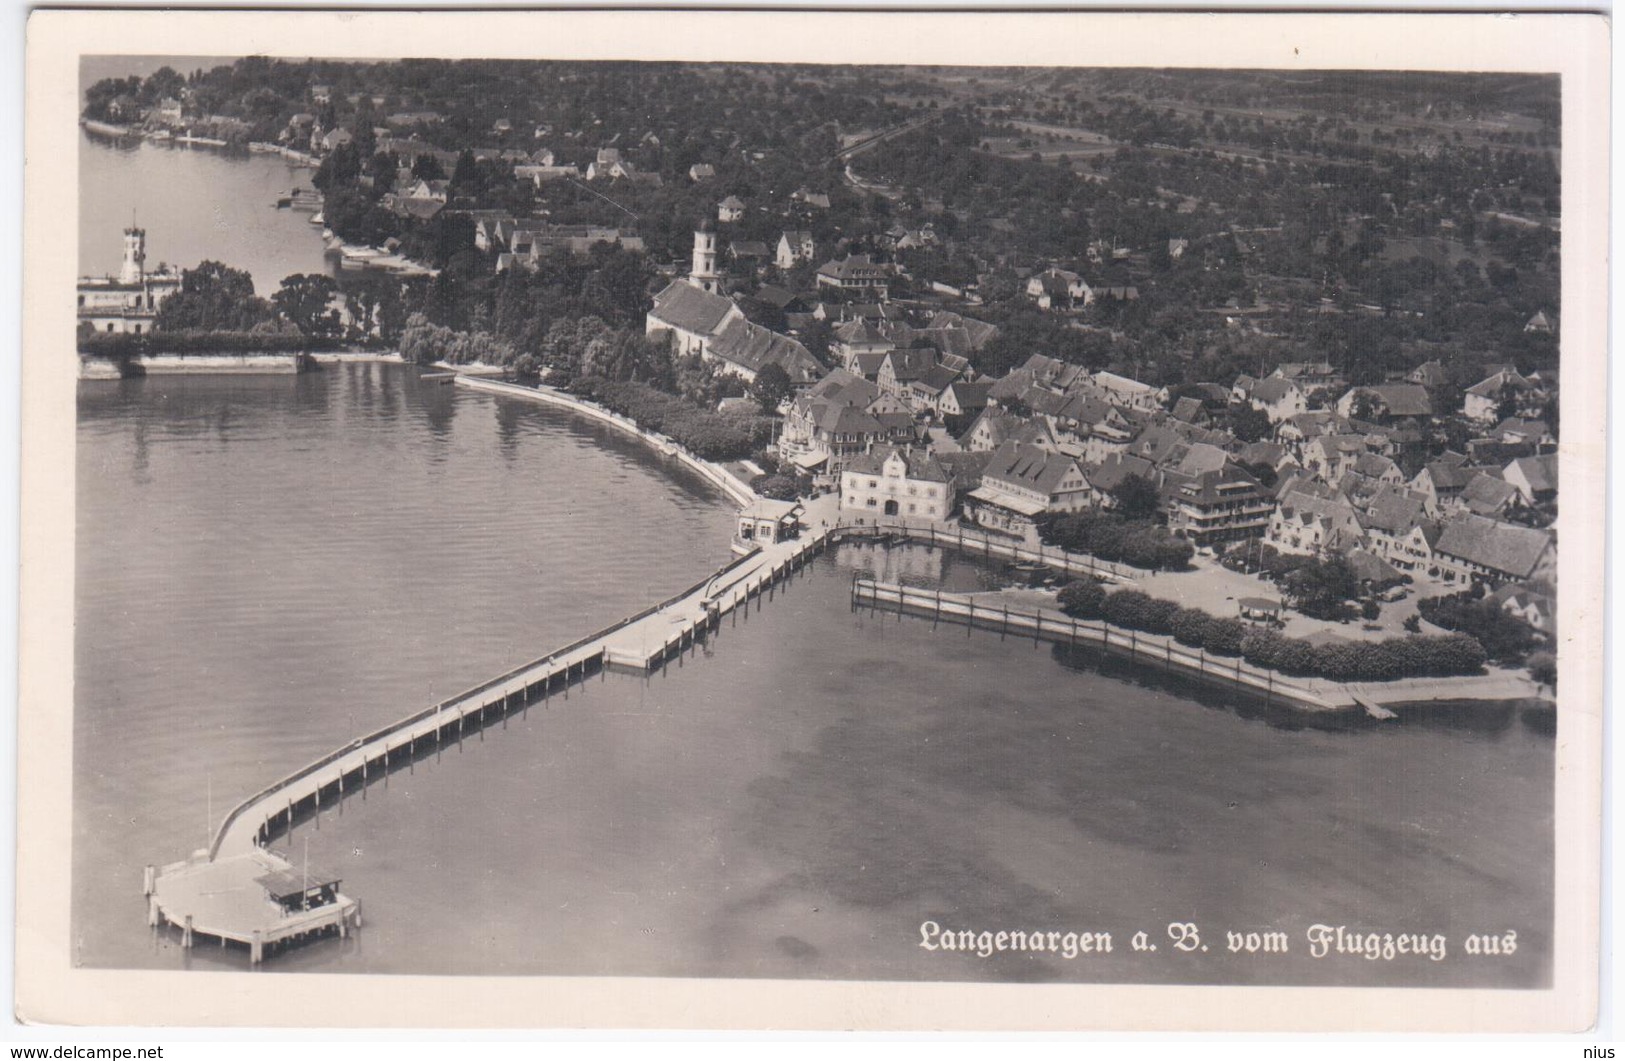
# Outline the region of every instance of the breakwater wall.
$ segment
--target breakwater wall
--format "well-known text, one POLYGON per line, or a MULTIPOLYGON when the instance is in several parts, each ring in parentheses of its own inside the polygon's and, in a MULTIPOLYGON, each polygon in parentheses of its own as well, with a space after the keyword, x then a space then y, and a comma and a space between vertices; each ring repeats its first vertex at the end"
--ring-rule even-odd
POLYGON ((978 529, 967 530, 964 526, 918 522, 912 523, 877 520, 845 522, 840 523, 850 535, 874 538, 894 538, 937 547, 954 549, 973 556, 1002 559, 1018 564, 1037 564, 1065 574, 1123 585, 1134 585, 1145 572, 1087 555, 1044 546, 1030 547, 1010 540, 1000 539, 978 529))
POLYGON ((854 603, 886 608, 985 629, 1111 651, 1189 676, 1263 696, 1267 701, 1287 703, 1312 711, 1344 710, 1356 707, 1353 697, 1332 695, 1316 683, 1298 682, 1246 664, 1238 657, 1218 657, 1180 645, 1171 637, 1118 628, 1099 620, 1081 620, 1056 612, 1031 611, 978 602, 974 596, 855 578, 851 590, 854 603))
POLYGON ((747 483, 716 463, 699 457, 668 437, 641 427, 637 422, 601 406, 556 389, 543 386, 531 387, 496 380, 459 375, 455 382, 459 385, 567 409, 609 425, 621 432, 638 438, 667 456, 673 456, 727 494, 740 506, 749 505, 758 498, 747 483))
POLYGON ((1150 634, 1116 627, 1099 620, 1079 620, 1055 611, 1036 611, 977 601, 974 596, 906 586, 858 577, 853 580, 852 602, 997 631, 1109 651, 1192 678, 1261 696, 1267 700, 1319 712, 1361 710, 1377 718, 1393 717, 1386 707, 1457 702, 1501 703, 1547 700, 1540 687, 1522 675, 1494 670, 1475 675, 1401 678, 1390 681, 1340 682, 1327 679, 1292 677, 1248 665, 1238 657, 1219 657, 1183 645, 1171 636, 1150 634))
POLYGON ((269 353, 171 354, 156 354, 125 357, 104 357, 96 355, 79 355, 79 378, 88 380, 115 379, 152 375, 213 374, 295 374, 307 370, 312 364, 311 356, 303 351, 269 353))

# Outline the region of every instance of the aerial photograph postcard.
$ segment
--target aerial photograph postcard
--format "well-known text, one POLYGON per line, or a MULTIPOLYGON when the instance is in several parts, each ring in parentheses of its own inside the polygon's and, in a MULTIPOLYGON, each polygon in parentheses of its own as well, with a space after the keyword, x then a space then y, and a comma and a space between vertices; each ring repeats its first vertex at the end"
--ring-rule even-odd
MULTIPOLYGON (((1487 65, 1166 65, 1153 58, 961 62, 925 49, 901 60, 616 58, 440 51, 422 29, 386 55, 285 34, 271 54, 208 34, 72 55, 52 116, 59 214, 28 217, 73 279, 29 289, 30 311, 73 322, 25 351, 60 374, 64 684, 52 687, 61 737, 63 955, 51 976, 162 974, 171 994, 228 973, 262 993, 393 989, 409 976, 467 984, 634 977, 670 982, 1301 988, 1509 991, 1512 1001, 1576 989, 1596 940, 1563 942, 1562 918, 1595 918, 1595 850, 1586 798, 1563 796, 1560 747, 1595 787, 1595 704, 1559 696, 1596 688, 1600 564, 1601 374, 1597 307, 1579 299, 1571 236, 1605 216, 1575 214, 1575 102, 1563 71, 1487 65)), ((218 1011, 203 1022, 260 1023, 265 1013, 218 1011)))

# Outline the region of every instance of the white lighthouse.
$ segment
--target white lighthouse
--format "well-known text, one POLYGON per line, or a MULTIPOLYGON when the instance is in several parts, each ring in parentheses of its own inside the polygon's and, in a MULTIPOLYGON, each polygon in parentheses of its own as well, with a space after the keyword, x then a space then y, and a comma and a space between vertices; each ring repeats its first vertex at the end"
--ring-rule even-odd
POLYGON ((688 282, 710 293, 720 293, 720 278, 717 271, 716 234, 714 223, 708 218, 701 221, 695 230, 691 272, 688 282))
POLYGON ((145 276, 145 230, 139 227, 132 226, 124 230, 124 251, 120 277, 120 282, 124 284, 141 284, 145 276))

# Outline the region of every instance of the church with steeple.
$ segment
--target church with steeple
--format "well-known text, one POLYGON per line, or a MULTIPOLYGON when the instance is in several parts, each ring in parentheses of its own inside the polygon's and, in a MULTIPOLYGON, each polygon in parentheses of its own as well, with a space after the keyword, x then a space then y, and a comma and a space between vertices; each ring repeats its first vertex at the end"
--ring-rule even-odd
POLYGON ((78 283, 78 326, 98 332, 142 334, 155 330, 157 312, 163 301, 180 289, 181 277, 177 270, 161 263, 155 271, 147 268, 146 231, 133 223, 124 232, 124 250, 119 276, 81 277, 78 283))
POLYGON ((744 314, 732 300, 721 294, 721 279, 717 264, 715 225, 707 219, 700 222, 695 231, 690 275, 673 281, 655 297, 654 304, 646 317, 646 334, 652 336, 663 332, 669 334, 675 351, 681 355, 704 354, 709 343, 733 321, 744 321, 744 314))
POLYGON ((670 282, 656 297, 646 317, 647 336, 666 336, 679 356, 697 355, 715 364, 717 371, 738 376, 750 383, 767 363, 779 363, 795 384, 811 384, 823 374, 823 368, 799 341, 748 321, 735 302, 721 293, 723 279, 718 266, 717 239, 714 222, 706 218, 695 228, 690 275, 670 282))

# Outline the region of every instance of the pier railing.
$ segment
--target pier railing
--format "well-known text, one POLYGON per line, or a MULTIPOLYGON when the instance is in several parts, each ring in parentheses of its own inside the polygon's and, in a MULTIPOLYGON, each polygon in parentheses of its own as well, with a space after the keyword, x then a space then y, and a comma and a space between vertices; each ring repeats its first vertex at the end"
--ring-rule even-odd
POLYGON ((896 606, 899 610, 919 612, 937 619, 960 620, 970 626, 1037 637, 1055 641, 1127 652, 1130 658, 1163 665, 1168 669, 1239 687, 1317 710, 1330 710, 1341 706, 1319 691, 1276 675, 1273 671, 1247 666, 1240 657, 1220 657, 1179 645, 1172 636, 1150 634, 1116 627, 1101 620, 1081 620, 1059 613, 1013 609, 1003 604, 979 604, 974 596, 949 593, 856 577, 851 590, 855 602, 896 606))

